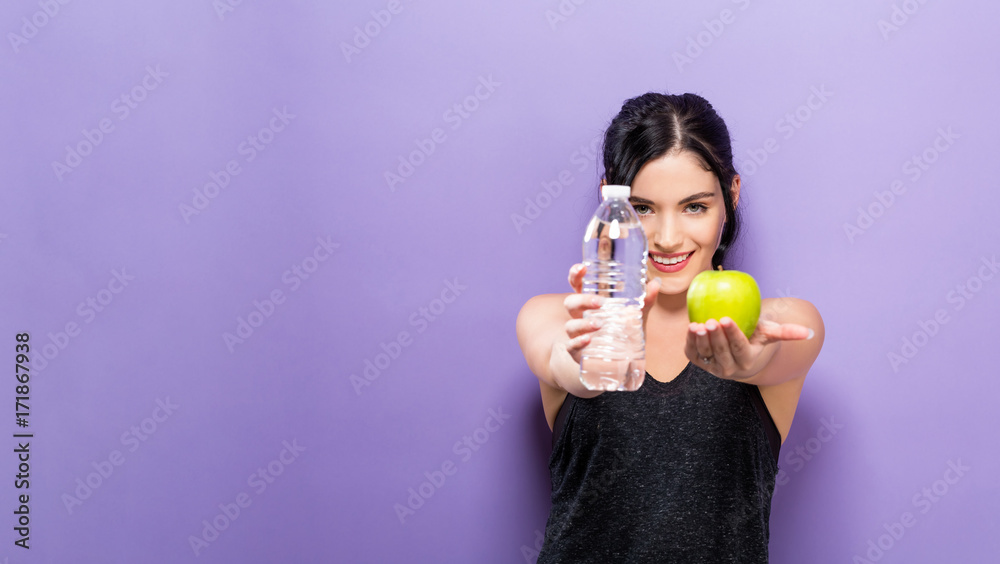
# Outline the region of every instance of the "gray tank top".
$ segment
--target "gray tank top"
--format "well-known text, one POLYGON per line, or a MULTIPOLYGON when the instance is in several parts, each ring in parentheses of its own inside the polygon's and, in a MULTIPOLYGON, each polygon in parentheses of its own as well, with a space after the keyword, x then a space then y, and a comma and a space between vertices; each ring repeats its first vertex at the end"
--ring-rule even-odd
POLYGON ((647 374, 641 387, 635 392, 607 392, 589 400, 568 395, 557 416, 553 432, 553 448, 549 463, 552 486, 551 507, 538 564, 565 563, 669 563, 766 563, 768 559, 769 518, 781 438, 756 386, 718 378, 690 362, 674 380, 663 384, 647 374))

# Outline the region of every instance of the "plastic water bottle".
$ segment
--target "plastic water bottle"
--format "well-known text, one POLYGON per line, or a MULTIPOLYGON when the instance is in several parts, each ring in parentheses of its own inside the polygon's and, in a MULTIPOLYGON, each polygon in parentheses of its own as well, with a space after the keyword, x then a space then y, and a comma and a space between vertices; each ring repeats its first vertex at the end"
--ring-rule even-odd
POLYGON ((591 340, 581 353, 581 381, 587 389, 609 391, 635 391, 643 383, 645 372, 644 336, 642 325, 642 309, 646 293, 648 245, 639 217, 629 202, 630 186, 606 185, 601 187, 603 200, 588 225, 583 242, 583 263, 586 267, 583 283, 583 293, 595 294, 605 298, 602 308, 585 310, 584 319, 599 318, 604 324, 591 334, 591 340))

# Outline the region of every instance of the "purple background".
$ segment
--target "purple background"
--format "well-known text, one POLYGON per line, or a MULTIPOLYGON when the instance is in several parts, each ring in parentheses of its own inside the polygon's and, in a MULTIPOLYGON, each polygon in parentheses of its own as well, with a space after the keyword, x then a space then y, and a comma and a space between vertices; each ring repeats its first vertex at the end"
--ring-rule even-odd
MULTIPOLYGON (((826 345, 810 373, 782 456, 771 521, 772 562, 985 562, 998 552, 996 312, 1000 278, 985 266, 1000 251, 995 182, 988 172, 998 151, 996 2, 636 2, 258 2, 247 0, 221 13, 212 2, 6 2, 0 9, 0 124, 0 347, 12 367, 16 332, 31 333, 30 490, 14 490, 16 440, 9 434, 0 457, 0 557, 13 562, 535 562, 534 546, 549 511, 548 433, 534 378, 517 345, 513 323, 522 304, 535 294, 568 291, 566 272, 579 259, 582 230, 597 201, 598 168, 588 148, 625 99, 648 91, 696 92, 709 99, 729 124, 744 181, 745 236, 734 265, 754 275, 766 297, 797 296, 815 303, 826 321, 826 345), (243 493, 251 503, 196 555, 190 542, 243 493), (395 509, 444 465, 456 471, 402 521, 395 509), (30 492, 30 552, 14 546, 15 494, 30 492), (104 121, 109 131, 70 173, 52 168, 104 121), (211 198, 196 196, 232 159, 241 171, 211 198), (410 175, 391 187, 385 177, 427 140, 410 175), (916 523, 895 540, 886 531, 908 510, 916 523), (226 346, 243 318, 258 325, 242 343, 226 346), (932 147, 933 162, 915 179, 911 159, 932 147), (254 135, 269 143, 251 159, 239 147, 254 135), (485 441, 475 452, 454 447, 465 435, 485 441), (271 479, 263 491, 247 479, 260 469, 271 479), (501 427, 483 427, 492 410, 507 418, 501 427), (101 482, 68 510, 66 497, 101 482), (144 98, 125 114, 121 95, 144 98), (157 410, 157 399, 178 406, 169 416, 157 410), (788 128, 786 114, 799 111, 799 128, 788 128), (948 463, 969 467, 957 480, 948 463), (912 356, 894 368, 890 354, 912 356), (940 309, 948 322, 928 325, 940 309), (305 449, 290 457, 285 441, 305 449), (288 124, 271 119, 286 107, 288 124), (263 303, 277 290, 281 304, 263 303)), ((13 375, 0 384, 1 428, 15 434, 13 375)))

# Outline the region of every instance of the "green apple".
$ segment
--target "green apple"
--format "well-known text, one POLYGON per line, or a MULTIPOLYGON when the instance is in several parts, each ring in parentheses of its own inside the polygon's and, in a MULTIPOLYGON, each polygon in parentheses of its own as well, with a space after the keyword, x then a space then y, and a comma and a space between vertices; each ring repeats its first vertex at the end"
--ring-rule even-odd
POLYGON ((749 340, 754 331, 760 315, 761 305, 761 295, 757 284, 753 277, 746 273, 732 270, 726 271, 720 266, 718 271, 707 270, 701 272, 694 277, 687 292, 687 306, 690 322, 703 323, 710 319, 719 320, 723 317, 730 317, 749 340))

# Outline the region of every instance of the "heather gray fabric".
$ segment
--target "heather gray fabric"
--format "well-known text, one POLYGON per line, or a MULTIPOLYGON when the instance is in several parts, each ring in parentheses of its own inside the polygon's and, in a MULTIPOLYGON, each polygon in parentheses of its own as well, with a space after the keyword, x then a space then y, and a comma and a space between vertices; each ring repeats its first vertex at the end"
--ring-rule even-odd
POLYGON ((538 564, 567 563, 766 563, 768 559, 769 516, 781 439, 754 385, 719 379, 690 362, 676 378, 664 384, 647 375, 641 388, 634 392, 608 392, 587 400, 569 395, 557 417, 549 466, 552 484, 552 505, 538 564))

